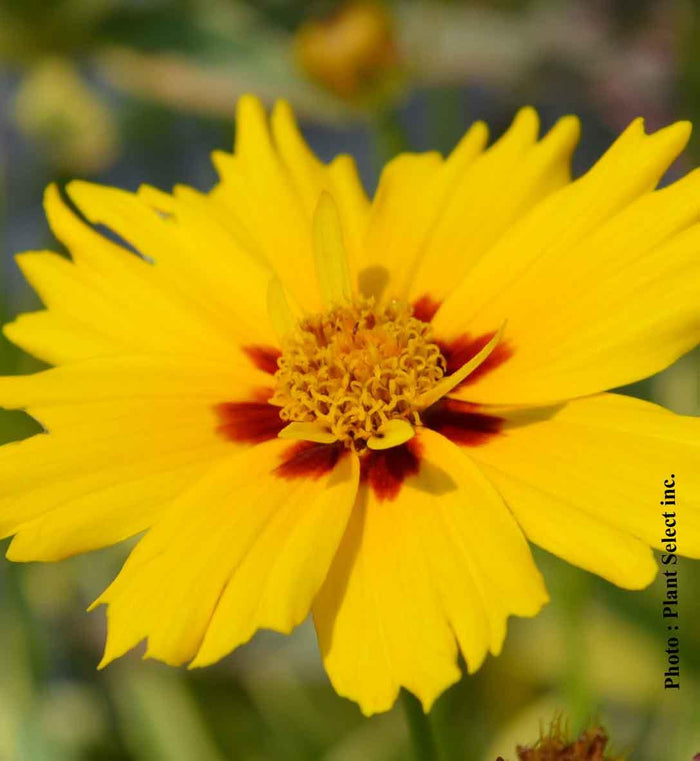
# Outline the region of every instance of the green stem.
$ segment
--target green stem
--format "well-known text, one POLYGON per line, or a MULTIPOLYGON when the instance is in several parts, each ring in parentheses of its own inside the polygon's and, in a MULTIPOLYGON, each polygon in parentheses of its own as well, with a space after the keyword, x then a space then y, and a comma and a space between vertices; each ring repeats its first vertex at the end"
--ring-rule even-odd
POLYGON ((387 107, 377 111, 374 121, 374 128, 376 139, 376 150, 378 163, 380 167, 400 153, 408 149, 408 140, 403 127, 398 118, 397 111, 393 108, 387 107))
POLYGON ((446 155, 450 153, 464 133, 465 127, 465 116, 458 89, 447 86, 445 87, 432 87, 428 89, 426 95, 428 102, 428 132, 431 150, 436 150, 446 155))
POLYGON ((416 761, 437 761, 438 755, 429 715, 424 712, 420 702, 411 694, 403 689, 401 699, 412 742, 416 761))
POLYGON ((589 581, 584 572, 573 570, 568 585, 563 607, 567 647, 565 671, 565 680, 568 703, 568 710, 572 731, 577 733, 592 719, 595 705, 594 698, 588 677, 588 657, 585 625, 589 595, 589 581))

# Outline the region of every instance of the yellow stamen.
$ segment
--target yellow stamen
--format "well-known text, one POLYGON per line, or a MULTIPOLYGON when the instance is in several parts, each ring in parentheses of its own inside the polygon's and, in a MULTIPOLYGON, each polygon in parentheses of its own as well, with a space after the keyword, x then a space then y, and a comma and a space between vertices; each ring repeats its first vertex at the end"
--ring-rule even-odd
POLYGON ((283 351, 275 377, 276 387, 271 403, 280 407, 280 417, 291 424, 310 424, 313 428, 295 426, 285 435, 303 439, 304 431, 331 437, 358 451, 367 447, 386 448, 404 443, 413 435, 413 427, 420 424, 420 400, 444 377, 446 366, 438 345, 432 341, 432 326, 413 317, 411 307, 403 302, 394 302, 378 307, 370 298, 331 308, 327 313, 305 317, 283 343, 283 351))

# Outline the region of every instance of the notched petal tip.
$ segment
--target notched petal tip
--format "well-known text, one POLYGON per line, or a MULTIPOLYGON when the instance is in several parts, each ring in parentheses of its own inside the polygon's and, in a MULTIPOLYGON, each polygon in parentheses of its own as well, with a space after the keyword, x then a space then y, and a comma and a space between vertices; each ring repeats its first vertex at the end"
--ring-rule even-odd
POLYGON ((676 122, 655 131, 647 132, 644 117, 636 117, 616 140, 613 145, 618 147, 627 145, 632 146, 641 141, 645 141, 646 146, 655 146, 656 150, 664 157, 665 165, 668 166, 685 148, 690 138, 692 131, 692 122, 685 120, 676 122))
POLYGON ((659 153, 665 157, 665 163, 667 168, 686 147, 692 132, 692 124, 688 121, 679 121, 653 132, 647 134, 642 127, 642 133, 647 140, 649 146, 654 145, 659 153))

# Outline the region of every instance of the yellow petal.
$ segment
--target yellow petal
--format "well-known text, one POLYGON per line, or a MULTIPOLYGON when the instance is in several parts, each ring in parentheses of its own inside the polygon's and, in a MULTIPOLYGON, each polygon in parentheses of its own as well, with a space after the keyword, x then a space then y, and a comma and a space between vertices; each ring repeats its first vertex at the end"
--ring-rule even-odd
POLYGON ((236 569, 224 590, 192 666, 202 666, 216 661, 250 638, 258 628, 263 628, 288 633, 307 617, 313 600, 324 580, 349 518, 355 498, 359 476, 358 457, 347 453, 330 474, 315 481, 303 478, 284 484, 284 496, 277 491, 272 517, 236 569))
POLYGON ((324 167, 309 148, 301 135, 292 110, 287 102, 281 100, 276 103, 270 118, 271 129, 280 158, 288 168, 303 201, 308 215, 313 215, 319 199, 320 190, 325 186, 324 167))
POLYGON ((73 262, 52 253, 31 253, 18 256, 18 263, 48 308, 48 312, 20 318, 5 329, 6 333, 13 341, 45 360, 55 363, 98 356, 149 351, 165 354, 182 354, 210 356, 238 354, 242 362, 247 362, 239 352, 236 335, 230 328, 238 323, 229 322, 222 332, 219 318, 215 327, 179 288, 172 287, 162 270, 95 232, 74 214, 61 199, 56 187, 47 188, 45 203, 48 219, 55 234, 71 251, 73 262))
MULTIPOLYGON (((147 656, 176 665, 192 659, 202 645, 198 663, 216 660, 247 639, 261 626, 288 631, 305 617, 312 598, 327 569, 345 525, 355 495, 357 480, 357 463, 348 455, 334 464, 326 458, 326 469, 295 478, 294 468, 284 471, 284 458, 289 456, 290 443, 275 440, 223 461, 172 506, 167 515, 140 542, 113 583, 96 602, 108 604, 108 639, 102 666, 127 651, 144 638, 148 638, 147 656)), ((324 447, 324 456, 333 449, 324 447)))
MULTIPOLYGON (((174 189, 174 198, 198 210, 201 214, 214 219, 235 241, 237 249, 241 249, 260 263, 264 265, 267 271, 271 268, 259 241, 251 233, 244 222, 216 199, 217 193, 216 188, 209 193, 202 193, 188 186, 178 185, 174 189)), ((142 186, 139 190, 139 195, 142 195, 142 186)), ((159 207, 151 202, 149 205, 159 207)), ((176 209, 175 203, 172 211, 176 209)))
MULTIPOLYGON (((471 672, 479 667, 489 649, 496 654, 502 646, 507 615, 535 615, 548 597, 519 528, 495 491, 466 456, 447 440, 423 428, 416 437, 422 455, 417 472, 412 468, 396 497, 375 494, 371 472, 361 487, 358 502, 326 581, 314 604, 314 618, 326 670, 337 692, 358 702, 365 715, 390 709, 402 686, 414 693, 428 710, 437 696, 460 676, 456 661, 458 643, 471 672)), ((371 455, 385 458, 398 449, 371 455)))
POLYGON ((149 527, 169 501, 200 475, 208 464, 242 446, 221 435, 217 405, 230 399, 237 388, 243 399, 251 398, 257 386, 248 387, 240 380, 239 369, 227 365, 154 356, 146 358, 112 358, 80 362, 31 375, 0 378, 0 406, 25 409, 51 432, 0 448, 0 467, 3 490, 0 499, 0 535, 19 532, 9 551, 13 560, 55 559, 115 542, 149 527))
POLYGON ((267 304, 270 321, 276 334, 278 340, 282 340, 286 336, 290 334, 295 330, 298 320, 291 308, 286 294, 280 281, 276 277, 270 281, 268 288, 267 304))
POLYGON ((350 156, 337 156, 328 167, 323 165, 308 147, 298 127, 291 107, 284 101, 277 101, 271 116, 271 128, 280 159, 288 171, 301 197, 308 217, 312 218, 322 194, 327 191, 336 202, 343 224, 344 237, 351 271, 356 278, 356 263, 362 254, 362 247, 369 208, 369 201, 359 179, 355 162, 350 156))
POLYGON ((485 146, 488 133, 485 124, 478 122, 471 127, 444 163, 436 153, 404 154, 389 162, 383 171, 371 209, 365 243, 360 256, 360 289, 365 295, 406 298, 431 232, 443 211, 447 199, 455 184, 477 158, 485 146))
POLYGON ((373 436, 368 440, 367 445, 370 449, 379 450, 387 449, 398 446, 410 440, 415 434, 415 429, 408 421, 400 419, 392 419, 381 430, 378 435, 373 436))
MULTIPOLYGON (((198 451, 196 456, 189 452, 187 459, 178 454, 161 463, 152 459, 119 467, 109 464, 109 454, 93 465, 93 472, 89 477, 81 474, 87 465, 84 457, 65 457, 61 474, 54 481, 21 488, 21 495, 10 504, 1 503, 6 520, 13 518, 3 533, 15 533, 7 552, 7 558, 15 562, 38 561, 55 561, 118 543, 147 529, 161 517, 175 498, 185 491, 205 473, 216 456, 223 456, 222 447, 216 446, 198 451), (25 517, 41 512, 40 516, 24 522, 25 517), (69 480, 69 488, 63 485, 69 480)), ((74 451, 79 456, 91 443, 87 440, 79 451, 75 449, 77 442, 58 439, 52 442, 54 448, 64 446, 64 452, 74 451)), ((36 480, 37 470, 37 455, 51 456, 51 452, 38 452, 27 449, 24 456, 34 455, 28 468, 36 480)))
POLYGON ((21 314, 11 322, 3 325, 2 332, 10 341, 32 355, 48 363, 55 365, 97 356, 108 356, 117 352, 120 344, 108 336, 94 331, 88 325, 67 315, 44 310, 36 312, 21 314))
POLYGON ((323 302, 327 308, 348 302, 352 297, 352 288, 346 251, 344 245, 340 220, 335 203, 329 194, 324 193, 319 200, 314 217, 314 249, 316 272, 323 302))
POLYGON ((232 444, 216 433, 218 422, 213 407, 186 398, 175 400, 164 398, 85 401, 77 404, 45 399, 34 412, 49 423, 51 432, 0 448, 0 476, 4 485, 0 501, 0 536, 18 532, 8 553, 12 560, 53 560, 117 542, 148 527, 162 511, 169 501, 195 480, 212 462, 230 452, 232 444))
POLYGON ((436 203, 428 204, 425 199, 425 188, 434 182, 442 163, 440 155, 433 152, 424 154, 403 154, 390 161, 383 170, 370 212, 359 273, 359 289, 363 295, 376 298, 401 296, 401 282, 411 263, 436 210, 436 203), (387 289, 391 279, 391 288, 387 289))
POLYGON ((337 204, 341 217, 345 243, 348 251, 348 257, 353 277, 353 283, 357 284, 357 273, 364 250, 364 243, 369 214, 370 202, 360 180, 354 159, 347 155, 340 155, 335 158, 326 169, 330 192, 337 204))
POLYGON ((168 353, 185 352, 200 354, 224 350, 225 344, 207 332, 195 314, 169 307, 158 301, 157 290, 149 305, 140 299, 144 289, 135 288, 131 291, 132 301, 128 305, 120 287, 126 283, 116 269, 112 283, 108 283, 100 276, 55 254, 47 252, 35 252, 18 255, 17 261, 25 276, 50 310, 46 317, 27 320, 19 319, 7 329, 7 335, 21 346, 30 349, 41 358, 65 361, 64 355, 74 357, 77 351, 87 352, 90 345, 106 353, 156 351, 168 353), (59 340, 53 345, 45 340, 56 335, 59 340), (143 330, 144 323, 151 325, 148 331, 143 330), (61 335, 65 331, 65 347, 61 335))
POLYGON ((174 198, 169 194, 145 183, 138 188, 138 197, 153 208, 164 214, 173 214, 175 207, 174 198))
POLYGON ((307 311, 319 311, 322 305, 315 283, 307 276, 313 264, 312 218, 320 197, 325 192, 329 192, 337 203, 342 223, 351 272, 356 280, 356 266, 366 226, 369 202, 359 180, 354 162, 348 156, 338 157, 328 167, 321 164, 306 146, 288 105, 280 101, 273 111, 270 130, 263 107, 257 99, 246 95, 238 103, 235 156, 215 152, 214 160, 222 182, 209 196, 256 244, 294 300, 307 311))
POLYGON ((440 302, 457 286, 483 254, 508 232, 511 225, 554 191, 570 181, 570 159, 579 136, 579 122, 575 117, 566 117, 560 120, 546 136, 537 142, 538 120, 533 108, 520 110, 508 132, 453 179, 424 248, 407 295, 412 302, 427 294, 433 301, 440 302))
POLYGON ((82 182, 71 182, 67 189, 72 199, 91 222, 106 225, 134 247, 140 254, 154 263, 150 268, 158 279, 161 288, 172 298, 187 305, 192 316, 204 324, 206 333, 231 342, 244 338, 254 343, 267 342, 274 338, 268 320, 266 299, 271 270, 254 255, 245 251, 213 215, 185 199, 176 197, 172 216, 164 217, 144 203, 136 194, 82 182), (202 258, 206 256, 206 266, 202 266, 202 258))
POLYGON ((496 412, 507 420, 502 434, 468 451, 501 493, 529 539, 562 558, 626 588, 642 588, 653 580, 657 568, 649 547, 663 549, 664 523, 664 481, 675 475, 679 497, 675 510, 683 530, 679 537, 678 552, 693 557, 700 557, 700 434, 700 420, 676 415, 649 403, 614 394, 604 394, 541 410, 496 412))
POLYGON ((321 306, 314 286, 307 274, 312 265, 310 216, 305 210, 302 198, 280 158, 270 133, 265 112, 260 102, 251 96, 245 96, 239 100, 237 110, 235 156, 219 153, 214 154, 215 164, 221 178, 221 183, 212 196, 216 202, 225 204, 228 213, 238 220, 257 243, 270 265, 299 304, 306 309, 316 311, 321 306))
POLYGON ((149 399, 168 399, 186 404, 190 400, 197 400, 203 405, 254 397, 256 391, 269 385, 269 375, 260 371, 232 364, 222 357, 220 361, 189 357, 177 358, 155 355, 133 356, 126 355, 81 361, 29 375, 0 377, 0 405, 9 409, 25 409, 45 423, 43 411, 55 406, 72 404, 77 407, 87 402, 110 401, 114 404, 149 399))
POLYGON ((569 159, 579 134, 578 120, 572 117, 563 118, 541 142, 537 142, 538 118, 532 108, 521 110, 505 135, 484 153, 487 132, 484 124, 476 123, 444 163, 436 154, 404 155, 388 164, 382 175, 369 222, 365 255, 360 274, 361 289, 368 294, 406 298, 412 302, 426 296, 439 303, 461 280, 482 254, 505 233, 513 222, 554 190, 569 181, 569 159), (389 271, 391 275, 391 287, 386 291, 389 271))
POLYGON ((694 173, 664 190, 647 193, 687 140, 688 126, 682 123, 646 137, 640 125, 633 125, 586 176, 548 198, 511 229, 479 262, 439 310, 433 321, 437 337, 449 341, 460 335, 479 336, 491 332, 507 318, 508 324, 504 339, 512 357, 459 392, 460 398, 487 403, 540 404, 592 393, 628 383, 662 369, 700 340, 700 324, 697 319, 697 284, 700 280, 700 261, 696 255, 700 232, 692 223, 700 217, 700 173, 694 173))

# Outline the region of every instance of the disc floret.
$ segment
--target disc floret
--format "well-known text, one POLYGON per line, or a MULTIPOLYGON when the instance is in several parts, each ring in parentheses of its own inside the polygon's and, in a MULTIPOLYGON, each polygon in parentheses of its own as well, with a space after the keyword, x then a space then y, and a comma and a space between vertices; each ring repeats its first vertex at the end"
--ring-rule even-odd
POLYGON ((362 299, 347 305, 337 306, 324 313, 302 318, 294 334, 285 341, 275 377, 276 387, 271 403, 280 407, 280 415, 283 421, 322 424, 338 440, 358 451, 364 449, 369 439, 378 435, 390 420, 403 419, 414 425, 420 424, 420 408, 418 400, 446 374, 446 364, 438 345, 432 341, 432 327, 413 316, 411 306, 396 300, 380 306, 371 299, 362 299))

